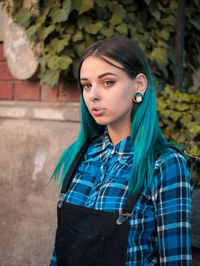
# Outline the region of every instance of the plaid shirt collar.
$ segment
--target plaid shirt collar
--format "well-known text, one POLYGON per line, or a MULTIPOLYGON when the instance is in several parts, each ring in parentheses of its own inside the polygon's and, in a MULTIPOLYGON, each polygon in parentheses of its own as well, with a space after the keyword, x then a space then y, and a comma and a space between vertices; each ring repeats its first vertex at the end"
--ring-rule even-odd
POLYGON ((131 138, 132 137, 128 136, 115 145, 113 145, 111 141, 108 133, 108 129, 106 128, 103 135, 101 136, 99 140, 98 145, 99 147, 101 144, 101 149, 102 151, 107 150, 113 151, 119 154, 123 157, 123 155, 127 156, 127 154, 133 155, 133 145, 131 142, 131 138))

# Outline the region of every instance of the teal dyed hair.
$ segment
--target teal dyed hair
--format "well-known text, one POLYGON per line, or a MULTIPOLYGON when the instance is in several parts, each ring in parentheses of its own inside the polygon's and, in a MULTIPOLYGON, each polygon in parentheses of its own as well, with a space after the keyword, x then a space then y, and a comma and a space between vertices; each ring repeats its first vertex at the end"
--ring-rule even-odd
MULTIPOLYGON (((88 48, 83 55, 80 61, 79 76, 82 63, 88 56, 97 56, 111 64, 109 58, 114 60, 122 65, 123 69, 130 78, 133 79, 140 73, 146 74, 148 85, 142 102, 134 107, 131 119, 132 123, 131 128, 131 138, 134 148, 134 155, 132 169, 128 187, 128 195, 131 196, 137 193, 141 188, 146 187, 151 183, 153 176, 153 166, 157 157, 166 151, 166 149, 169 145, 163 136, 159 125, 156 108, 156 98, 154 86, 149 68, 145 55, 135 42, 125 37, 118 36, 102 40, 95 43, 88 48), (108 62, 104 57, 108 58, 108 62)), ((79 84, 81 91, 81 99, 80 103, 81 111, 81 126, 78 138, 62 155, 58 163, 52 176, 55 180, 60 178, 60 184, 61 186, 67 173, 73 161, 85 142, 89 141, 91 137, 101 135, 103 134, 105 127, 97 124, 89 112, 83 98, 81 85, 79 79, 79 84)))

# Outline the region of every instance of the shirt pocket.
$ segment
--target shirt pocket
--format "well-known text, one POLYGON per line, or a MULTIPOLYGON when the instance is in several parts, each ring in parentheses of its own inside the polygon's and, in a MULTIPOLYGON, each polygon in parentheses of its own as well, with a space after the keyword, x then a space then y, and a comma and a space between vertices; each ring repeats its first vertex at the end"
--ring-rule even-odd
POLYGON ((119 180, 119 179, 123 180, 127 180, 127 182, 130 177, 131 172, 131 168, 126 162, 122 161, 120 162, 116 162, 114 166, 110 169, 108 169, 108 174, 111 179, 115 180, 119 180))
POLYGON ((79 165, 77 169, 77 172, 80 173, 80 174, 86 176, 84 175, 97 176, 99 173, 100 165, 98 161, 93 159, 93 160, 89 158, 87 158, 86 155, 79 165))

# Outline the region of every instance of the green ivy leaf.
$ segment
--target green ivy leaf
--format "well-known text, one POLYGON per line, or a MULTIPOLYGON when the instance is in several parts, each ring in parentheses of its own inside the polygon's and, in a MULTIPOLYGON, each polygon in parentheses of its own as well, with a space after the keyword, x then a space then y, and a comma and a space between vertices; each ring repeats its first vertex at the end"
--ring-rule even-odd
POLYGON ((72 5, 71 0, 64 0, 63 3, 63 9, 65 10, 67 18, 68 18, 69 15, 71 11, 71 3, 72 5))
POLYGON ((113 36, 113 28, 112 27, 106 28, 108 27, 103 27, 105 28, 102 28, 100 32, 102 33, 100 34, 102 34, 106 37, 108 38, 112 36, 113 36))
POLYGON ((169 35, 170 37, 169 31, 168 31, 165 29, 164 29, 159 32, 159 36, 163 39, 167 41, 169 40, 169 35))
POLYGON ((106 5, 110 12, 111 11, 113 13, 118 3, 113 1, 108 1, 107 0, 106 5))
POLYGON ((29 39, 30 38, 34 35, 35 35, 36 31, 40 28, 40 25, 36 24, 38 25, 33 25, 28 28, 26 32, 29 39))
POLYGON ((171 110, 163 110, 162 112, 162 116, 168 119, 171 113, 171 110))
POLYGON ((174 111, 170 113, 169 117, 175 122, 176 122, 182 117, 182 113, 175 111, 174 111))
POLYGON ((170 123, 167 124, 167 126, 164 131, 165 133, 165 138, 167 136, 168 139, 172 139, 174 132, 174 124, 172 121, 170 125, 170 123))
POLYGON ((56 35, 57 33, 58 35, 61 34, 62 35, 65 30, 65 29, 62 25, 62 23, 57 23, 55 26, 55 31, 57 31, 56 35))
POLYGON ((170 7, 172 10, 176 10, 177 8, 177 1, 175 0, 171 0, 170 3, 170 7))
POLYGON ((187 128, 187 125, 191 122, 193 118, 192 115, 188 114, 184 114, 184 115, 180 120, 180 122, 182 126, 187 128))
POLYGON ((127 27, 125 23, 122 23, 116 27, 116 31, 120 33, 121 34, 126 35, 128 31, 127 27))
POLYGON ((69 35, 64 38, 65 39, 60 40, 57 38, 52 39, 50 43, 46 46, 45 51, 48 52, 53 52, 60 53, 64 48, 64 47, 68 45, 70 39, 70 35, 69 35))
POLYGON ((82 31, 77 31, 75 34, 75 36, 74 34, 72 38, 73 42, 75 42, 79 41, 83 39, 83 35, 82 31))
POLYGON ((41 28, 39 31, 39 35, 44 41, 48 35, 52 32, 54 31, 55 27, 55 25, 49 25, 51 26, 41 28))
POLYGON ((92 22, 92 21, 91 17, 82 15, 83 16, 79 16, 78 19, 77 24, 79 29, 81 30, 82 29, 89 24, 93 23, 92 22))
POLYGON ((174 105, 175 110, 180 111, 185 111, 190 110, 190 106, 188 104, 180 103, 176 103, 175 107, 174 105))
POLYGON ((77 52, 78 57, 81 57, 82 53, 83 53, 87 46, 85 42, 82 42, 82 43, 75 46, 76 54, 77 52))
POLYGON ((60 78, 60 73, 61 71, 59 70, 55 71, 48 69, 42 77, 41 81, 41 85, 43 83, 47 83, 49 85, 53 87, 54 86, 57 84, 58 84, 59 76, 60 78))
POLYGON ((162 24, 175 26, 176 24, 176 20, 175 16, 171 15, 169 15, 169 16, 161 20, 161 22, 162 24))
POLYGON ((197 124, 192 123, 194 124, 189 130, 189 131, 192 135, 193 139, 194 138, 198 135, 200 134, 200 125, 196 123, 197 124))
POLYGON ((100 7, 105 7, 106 5, 106 1, 104 0, 95 0, 96 4, 100 7))
MULTIPOLYGON (((47 7, 52 6, 53 3, 54 5, 55 0, 46 0, 42 3, 47 7)), ((58 2, 58 1, 57 0, 57 2, 58 2)))
POLYGON ((178 132, 177 140, 176 138, 175 140, 176 142, 184 144, 186 141, 186 135, 184 134, 180 134, 180 132, 178 132))
POLYGON ((159 47, 155 47, 151 53, 151 56, 152 60, 153 60, 159 64, 166 65, 167 65, 168 61, 168 55, 166 49, 159 47))
POLYGON ((198 109, 194 111, 193 114, 195 121, 200 122, 200 111, 198 111, 198 109))
POLYGON ((160 21, 161 14, 158 9, 153 9, 151 13, 152 16, 158 21, 160 21))
POLYGON ((189 152, 191 155, 196 156, 200 156, 200 151, 197 145, 194 145, 190 151, 189 152))
POLYGON ((177 90, 175 94, 177 97, 177 101, 180 102, 185 102, 189 104, 191 103, 191 95, 185 93, 181 93, 178 91, 177 90))
POLYGON ((97 34, 103 27, 103 23, 102 22, 98 22, 96 23, 87 25, 85 28, 85 31, 91 34, 97 34))
POLYGON ((92 7, 93 9, 94 1, 95 0, 73 0, 72 2, 75 9, 78 11, 79 15, 91 9, 92 7))
POLYGON ((58 69, 66 70, 72 62, 72 59, 68 56, 64 55, 66 56, 59 56, 55 55, 51 57, 47 60, 47 63, 48 67, 52 70, 60 70, 58 69))
POLYGON ((90 46, 92 44, 96 41, 96 38, 94 36, 87 33, 85 35, 86 47, 90 46))
POLYGON ((72 61, 71 57, 64 55, 66 56, 61 56, 59 60, 59 64, 61 69, 64 70, 68 69, 69 65, 73 64, 72 63, 72 61))
POLYGON ((40 66, 44 69, 46 65, 46 63, 48 59, 51 55, 49 54, 45 54, 43 55, 38 57, 39 62, 40 66))
POLYGON ((158 97, 157 100, 158 109, 159 111, 163 111, 166 107, 167 105, 163 99, 162 97, 158 97))
POLYGON ((69 33, 69 35, 73 35, 75 32, 75 26, 73 25, 71 25, 67 27, 66 32, 67 36, 69 33))
POLYGON ((21 8, 14 16, 15 22, 20 25, 26 27, 29 25, 30 21, 30 19, 33 13, 26 8, 21 8))
POLYGON ((126 12, 122 5, 117 5, 110 20, 110 22, 112 25, 116 25, 121 23, 122 21, 126 16, 126 12))
POLYGON ((69 10, 66 11, 65 9, 58 8, 56 9, 51 10, 51 11, 49 15, 52 19, 53 23, 58 23, 63 22, 67 20, 69 14, 69 10))
POLYGON ((157 46, 160 47, 165 48, 166 49, 168 45, 167 42, 164 41, 160 39, 159 41, 158 39, 157 46))
POLYGON ((45 9, 44 7, 43 14, 43 15, 38 17, 36 20, 36 25, 37 25, 41 26, 45 21, 48 14, 50 10, 50 7, 46 7, 45 9))

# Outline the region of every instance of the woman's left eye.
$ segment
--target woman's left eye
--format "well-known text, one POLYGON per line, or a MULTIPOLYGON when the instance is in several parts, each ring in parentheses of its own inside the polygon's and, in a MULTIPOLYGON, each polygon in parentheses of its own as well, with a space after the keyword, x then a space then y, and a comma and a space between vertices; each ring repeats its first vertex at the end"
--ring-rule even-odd
POLYGON ((113 85, 114 83, 115 85, 115 81, 111 80, 107 80, 109 81, 105 81, 104 84, 106 87, 109 87, 113 85))

